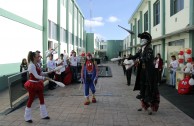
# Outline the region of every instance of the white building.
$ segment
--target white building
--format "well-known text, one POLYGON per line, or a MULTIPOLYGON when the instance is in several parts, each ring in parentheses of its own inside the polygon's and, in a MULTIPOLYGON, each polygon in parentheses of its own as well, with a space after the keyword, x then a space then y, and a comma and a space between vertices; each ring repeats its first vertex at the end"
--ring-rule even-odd
POLYGON ((60 48, 57 48, 58 54, 56 54, 54 58, 57 58, 59 54, 66 50, 70 54, 71 49, 77 51, 81 50, 85 50, 84 33, 84 17, 77 4, 75 0, 0 0, 0 31, 1 51, 0 56, 2 60, 0 62, 0 76, 7 75, 19 72, 19 67, 23 58, 27 58, 28 51, 33 51, 40 50, 43 57, 44 62, 46 61, 45 52, 47 50, 50 48, 54 48, 58 46, 60 48))
POLYGON ((181 49, 187 48, 191 48, 194 49, 193 46, 192 42, 194 39, 194 31, 193 33, 194 25, 194 6, 193 0, 142 0, 137 8, 129 20, 129 24, 131 25, 131 30, 135 32, 135 35, 132 36, 130 41, 132 42, 132 54, 134 54, 135 53, 137 49, 137 45, 140 43, 140 39, 137 37, 138 33, 141 33, 145 31, 149 32, 152 36, 152 43, 155 55, 158 53, 160 53, 164 60, 170 59, 169 58, 172 53, 175 53, 181 49))

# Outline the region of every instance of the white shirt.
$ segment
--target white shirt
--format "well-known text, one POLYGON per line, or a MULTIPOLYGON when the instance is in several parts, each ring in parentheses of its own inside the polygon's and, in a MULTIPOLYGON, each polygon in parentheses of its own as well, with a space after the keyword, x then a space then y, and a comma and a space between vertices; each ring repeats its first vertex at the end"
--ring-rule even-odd
MULTIPOLYGON (((57 65, 62 63, 62 67, 63 66, 60 70, 56 71, 57 74, 62 74, 60 73, 65 71, 65 65, 63 61, 64 60, 58 59, 57 64, 57 65)), ((60 66, 61 66, 61 65, 60 64, 60 66)))
POLYGON ((77 60, 78 62, 77 57, 75 57, 71 56, 70 58, 71 66, 77 66, 77 60))
POLYGON ((47 63, 47 71, 49 72, 55 69, 56 68, 56 64, 54 60, 48 60, 47 63))
POLYGON ((63 57, 64 62, 63 63, 66 67, 67 65, 67 57, 63 57))
POLYGON ((159 64, 159 57, 156 61, 155 66, 155 68, 158 68, 159 64))
POLYGON ((176 60, 173 61, 173 59, 170 63, 171 66, 173 67, 170 69, 176 72, 176 70, 178 66, 178 61, 176 60))
MULTIPOLYGON (((43 76, 38 75, 37 70, 36 72, 36 67, 31 61, 30 64, 29 63, 28 68, 29 74, 32 73, 36 79, 43 80, 44 80, 45 77, 43 76)), ((41 71, 41 75, 44 75, 43 71, 42 73, 41 71)))
POLYGON ((67 59, 69 58, 67 53, 64 53, 64 57, 62 58, 67 59))

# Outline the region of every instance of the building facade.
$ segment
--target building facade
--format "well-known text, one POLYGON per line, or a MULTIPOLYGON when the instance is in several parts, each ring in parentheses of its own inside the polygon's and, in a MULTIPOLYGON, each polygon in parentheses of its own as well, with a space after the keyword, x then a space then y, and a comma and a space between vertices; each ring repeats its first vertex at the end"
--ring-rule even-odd
POLYGON ((130 42, 133 44, 129 46, 131 46, 133 55, 136 52, 138 44, 140 43, 140 39, 138 39, 138 33, 141 33, 145 31, 149 32, 152 36, 152 43, 154 51, 154 54, 160 53, 163 58, 163 59, 168 60, 171 54, 176 51, 182 48, 182 49, 187 48, 192 48, 193 51, 194 49, 194 45, 192 44, 194 37, 194 31, 193 33, 194 27, 194 1, 192 0, 142 0, 137 8, 129 20, 128 24, 129 23, 133 32, 135 32, 135 35, 133 35, 132 34, 130 42))
POLYGON ((43 57, 43 62, 46 63, 45 51, 51 48, 56 48, 58 53, 53 57, 58 59, 58 55, 65 50, 70 54, 71 50, 74 50, 78 53, 85 50, 85 46, 86 44, 84 38, 85 38, 84 23, 84 17, 75 0, 21 0, 17 1, 13 0, 6 1, 2 0, 0 2, 0 28, 1 37, 0 35, 1 47, 1 51, 0 55, 3 60, 0 61, 0 80, 2 83, 1 79, 11 74, 19 72, 20 65, 23 58, 27 58, 28 51, 33 51, 40 50, 43 57))

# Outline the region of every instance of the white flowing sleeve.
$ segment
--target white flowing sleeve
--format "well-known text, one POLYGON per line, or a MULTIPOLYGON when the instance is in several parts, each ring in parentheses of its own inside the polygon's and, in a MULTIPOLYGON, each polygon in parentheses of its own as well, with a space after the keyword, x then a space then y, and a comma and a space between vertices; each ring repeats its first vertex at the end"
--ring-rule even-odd
POLYGON ((30 74, 31 73, 32 73, 36 79, 43 80, 46 78, 43 76, 38 75, 37 70, 36 72, 36 68, 34 64, 29 64, 28 70, 30 74))

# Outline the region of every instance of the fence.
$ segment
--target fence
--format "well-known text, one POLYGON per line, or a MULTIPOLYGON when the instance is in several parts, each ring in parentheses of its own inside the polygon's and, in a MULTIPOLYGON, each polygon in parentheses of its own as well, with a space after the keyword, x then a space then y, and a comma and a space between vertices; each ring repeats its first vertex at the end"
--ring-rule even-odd
POLYGON ((18 73, 8 77, 8 86, 9 90, 10 106, 11 108, 18 102, 22 100, 23 98, 22 99, 20 98, 28 92, 24 89, 23 85, 25 82, 26 81, 27 81, 29 76, 28 75, 28 71, 23 71, 25 72, 18 73))

